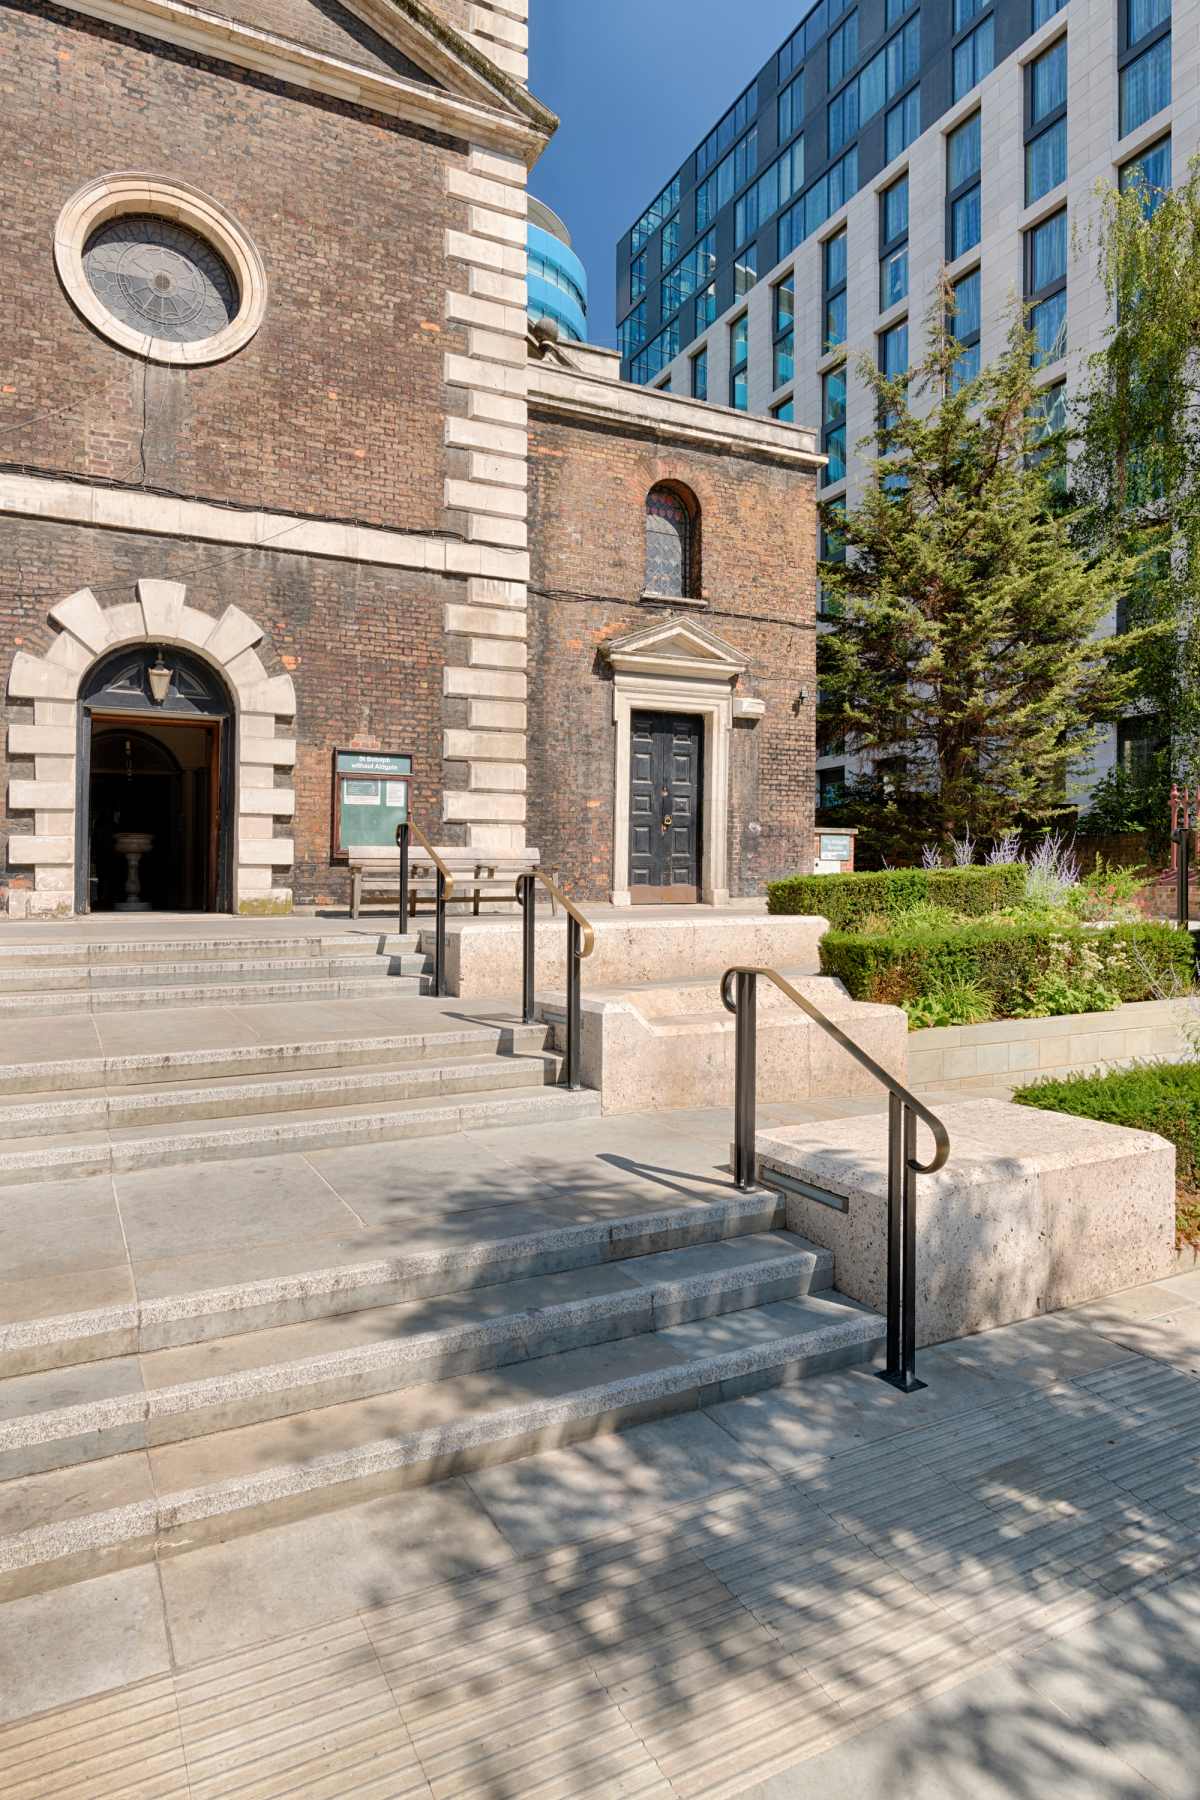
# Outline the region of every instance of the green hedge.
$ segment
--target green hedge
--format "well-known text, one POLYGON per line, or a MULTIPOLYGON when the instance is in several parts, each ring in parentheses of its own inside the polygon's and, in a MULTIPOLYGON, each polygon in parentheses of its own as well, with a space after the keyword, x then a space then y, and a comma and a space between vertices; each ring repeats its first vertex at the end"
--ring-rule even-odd
POLYGON ((838 875, 794 876, 768 884, 768 913, 819 915, 825 917, 833 929, 852 929, 871 914, 896 918, 918 902, 936 903, 964 916, 978 917, 1021 903, 1025 894, 1025 869, 1019 864, 926 870, 915 868, 838 875))
POLYGON ((1177 1185, 1194 1190, 1200 1183, 1200 1062, 1177 1064, 1143 1065, 1101 1076, 1077 1076, 1062 1080, 1046 1080, 1017 1090, 1012 1097, 1021 1104, 1158 1133, 1175 1144, 1177 1152, 1177 1185))
POLYGON ((1028 990, 1076 957, 1097 955, 1102 959, 1104 983, 1125 1002, 1154 998, 1156 981, 1170 993, 1192 985, 1196 953, 1190 934, 1169 925, 1151 922, 1119 925, 1099 930, 982 920, 943 930, 898 927, 881 935, 830 930, 820 942, 821 973, 840 978, 853 998, 901 1005, 952 982, 972 982, 991 997, 994 1018, 1023 1016, 1028 990))

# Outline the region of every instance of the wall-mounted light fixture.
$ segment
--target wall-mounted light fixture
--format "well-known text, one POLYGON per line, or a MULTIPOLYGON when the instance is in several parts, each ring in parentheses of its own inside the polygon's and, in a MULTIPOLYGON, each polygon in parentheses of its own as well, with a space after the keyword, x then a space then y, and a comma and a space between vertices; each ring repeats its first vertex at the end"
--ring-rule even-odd
POLYGON ((160 648, 157 657, 157 662, 148 669, 148 679, 152 698, 156 705, 163 705, 169 693, 174 672, 164 663, 160 648))

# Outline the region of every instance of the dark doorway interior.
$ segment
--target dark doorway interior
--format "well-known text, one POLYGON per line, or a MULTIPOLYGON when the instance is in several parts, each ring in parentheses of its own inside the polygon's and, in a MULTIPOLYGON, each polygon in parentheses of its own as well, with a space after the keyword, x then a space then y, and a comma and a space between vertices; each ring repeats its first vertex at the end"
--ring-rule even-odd
POLYGON ((115 838, 127 832, 149 835, 153 843, 139 859, 140 894, 151 910, 207 911, 212 909, 213 773, 216 726, 211 724, 144 724, 94 717, 92 727, 89 809, 91 911, 111 911, 125 898, 128 859, 116 848, 115 838))
POLYGON ((230 697, 216 671, 188 652, 139 646, 112 653, 86 675, 81 694, 79 776, 77 804, 77 911, 124 910, 130 876, 129 845, 118 846, 118 839, 131 834, 138 840, 136 869, 142 907, 154 911, 229 911, 231 903, 233 710, 230 697))
POLYGON ((630 872, 631 901, 635 904, 696 903, 699 898, 701 790, 702 782, 702 722, 695 716, 634 712, 631 722, 630 872))

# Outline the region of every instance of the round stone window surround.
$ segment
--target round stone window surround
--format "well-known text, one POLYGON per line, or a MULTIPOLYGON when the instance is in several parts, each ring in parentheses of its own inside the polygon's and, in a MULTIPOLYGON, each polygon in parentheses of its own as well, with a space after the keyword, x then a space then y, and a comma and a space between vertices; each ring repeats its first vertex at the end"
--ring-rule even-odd
POLYGON ((217 203, 185 182, 163 180, 142 172, 111 173, 86 184, 67 202, 56 224, 53 250, 59 275, 74 306, 90 324, 111 342, 150 361, 190 367, 222 360, 246 346, 260 326, 267 303, 267 281, 262 259, 248 235, 217 203), (210 244, 227 266, 238 288, 239 304, 234 318, 216 334, 194 342, 175 342, 140 333, 110 312, 90 283, 84 270, 84 249, 98 228, 113 218, 130 213, 151 215, 182 224, 210 244))

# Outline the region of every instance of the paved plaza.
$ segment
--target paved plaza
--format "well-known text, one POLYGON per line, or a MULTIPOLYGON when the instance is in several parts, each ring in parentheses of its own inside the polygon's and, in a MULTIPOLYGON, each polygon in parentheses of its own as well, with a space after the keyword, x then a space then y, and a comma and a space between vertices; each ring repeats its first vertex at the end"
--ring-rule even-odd
POLYGON ((864 1371, 845 1371, 235 1538, 8 1602, 0 1611, 0 1790, 10 1800, 56 1795, 215 1800, 220 1796, 520 1797, 749 1795, 764 1800, 911 1795, 918 1800, 1116 1800, 1200 1794, 1200 1516, 1200 1272, 922 1353, 926 1391, 902 1398, 864 1371))

